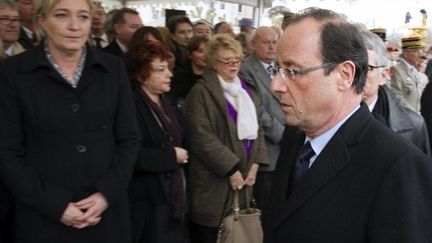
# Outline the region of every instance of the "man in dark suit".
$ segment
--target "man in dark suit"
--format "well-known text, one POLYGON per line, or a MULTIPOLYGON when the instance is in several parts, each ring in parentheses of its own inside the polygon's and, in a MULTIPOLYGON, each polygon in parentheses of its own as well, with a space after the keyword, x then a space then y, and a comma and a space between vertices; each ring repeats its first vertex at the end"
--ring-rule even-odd
POLYGON ((255 88, 261 100, 261 104, 259 108, 259 119, 264 130, 266 147, 269 160, 269 166, 260 166, 256 181, 254 188, 254 196, 257 202, 257 206, 262 209, 266 207, 270 193, 272 177, 275 169, 280 150, 279 142, 281 140, 284 128, 284 115, 277 98, 270 89, 270 83, 273 76, 273 70, 276 70, 275 58, 276 54, 276 48, 278 37, 276 32, 270 27, 262 26, 257 29, 252 39, 251 43, 253 54, 247 57, 242 65, 238 76, 244 81, 255 88))
POLYGON ((365 86, 362 93, 363 100, 368 106, 374 117, 392 130, 413 143, 426 154, 430 156, 430 149, 429 138, 425 122, 422 116, 416 112, 406 107, 402 106, 386 83, 390 78, 390 63, 386 56, 386 52, 384 43, 378 35, 366 29, 362 29, 361 33, 368 51, 368 74, 365 86))
POLYGON ((361 36, 357 27, 340 15, 328 10, 311 8, 302 12, 291 20, 278 44, 277 60, 281 68, 270 86, 280 97, 280 101, 288 125, 297 127, 297 131, 290 133, 283 140, 281 152, 277 166, 273 190, 269 207, 264 212, 264 227, 265 243, 303 242, 307 243, 420 242, 432 242, 432 232, 430 228, 432 221, 432 161, 411 143, 397 135, 374 118, 365 104, 360 101, 367 73, 368 55, 361 36))
POLYGON ((113 17, 113 23, 115 35, 115 39, 107 46, 103 49, 104 51, 119 57, 123 57, 125 52, 127 52, 129 43, 135 31, 143 25, 140 17, 138 12, 132 9, 128 8, 123 8, 117 11, 116 11, 113 17))
POLYGON ((35 31, 37 27, 35 26, 37 25, 35 20, 33 17, 33 0, 16 0, 20 17, 20 25, 21 23, 20 32, 20 36, 18 41, 24 49, 29 49, 33 47, 38 43, 38 39, 36 35, 35 31))

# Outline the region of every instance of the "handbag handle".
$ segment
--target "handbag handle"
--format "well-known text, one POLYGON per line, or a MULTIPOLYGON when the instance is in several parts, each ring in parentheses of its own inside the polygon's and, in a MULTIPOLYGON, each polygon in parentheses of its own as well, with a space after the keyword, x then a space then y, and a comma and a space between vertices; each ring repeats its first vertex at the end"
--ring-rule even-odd
MULTIPOLYGON (((239 201, 239 195, 241 190, 235 190, 234 193, 233 204, 232 206, 234 214, 234 218, 236 221, 239 217, 240 208, 239 201)), ((250 195, 252 187, 248 186, 244 186, 245 190, 246 204, 246 208, 247 212, 251 213, 254 210, 251 210, 250 203, 250 195)))

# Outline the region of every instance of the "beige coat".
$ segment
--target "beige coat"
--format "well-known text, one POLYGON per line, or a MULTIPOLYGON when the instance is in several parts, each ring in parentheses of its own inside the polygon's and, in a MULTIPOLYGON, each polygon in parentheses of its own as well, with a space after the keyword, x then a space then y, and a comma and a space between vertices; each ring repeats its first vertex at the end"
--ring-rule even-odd
POLYGON ((411 109, 417 112, 420 112, 420 100, 422 92, 425 86, 425 81, 427 84, 427 76, 424 74, 419 72, 405 61, 401 58, 399 61, 392 69, 393 74, 391 80, 391 88, 397 98, 403 106, 411 109))
POLYGON ((238 141, 236 126, 229 116, 226 107, 226 102, 216 72, 213 70, 209 70, 203 74, 203 80, 199 80, 191 90, 185 101, 184 108, 184 117, 186 124, 188 142, 190 143, 188 177, 189 214, 192 221, 199 224, 211 227, 218 227, 223 217, 229 213, 232 200, 232 191, 227 173, 231 171, 236 164, 240 164, 240 170, 245 178, 250 168, 253 163, 268 164, 262 129, 260 129, 258 138, 255 143, 249 158, 245 154, 242 141, 238 141))

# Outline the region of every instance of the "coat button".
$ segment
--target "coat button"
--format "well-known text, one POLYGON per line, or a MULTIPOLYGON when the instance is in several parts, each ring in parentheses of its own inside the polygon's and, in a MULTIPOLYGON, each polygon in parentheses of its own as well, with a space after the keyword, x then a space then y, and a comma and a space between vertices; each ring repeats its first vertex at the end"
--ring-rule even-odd
POLYGON ((76 147, 76 148, 79 153, 83 153, 87 151, 87 150, 86 146, 80 145, 76 147))
POLYGON ((80 105, 78 104, 72 104, 71 107, 72 112, 78 112, 80 109, 80 105))

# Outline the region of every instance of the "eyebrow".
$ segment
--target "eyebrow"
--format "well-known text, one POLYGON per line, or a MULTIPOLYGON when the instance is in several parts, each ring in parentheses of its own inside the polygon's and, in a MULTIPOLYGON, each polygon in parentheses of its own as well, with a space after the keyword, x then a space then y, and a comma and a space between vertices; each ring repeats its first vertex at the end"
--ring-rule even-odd
MULTIPOLYGON (((53 9, 53 12, 58 11, 72 12, 74 11, 69 10, 71 9, 61 8, 57 8, 59 9, 53 9)), ((79 13, 90 13, 90 11, 88 10, 82 9, 77 11, 79 13)))

